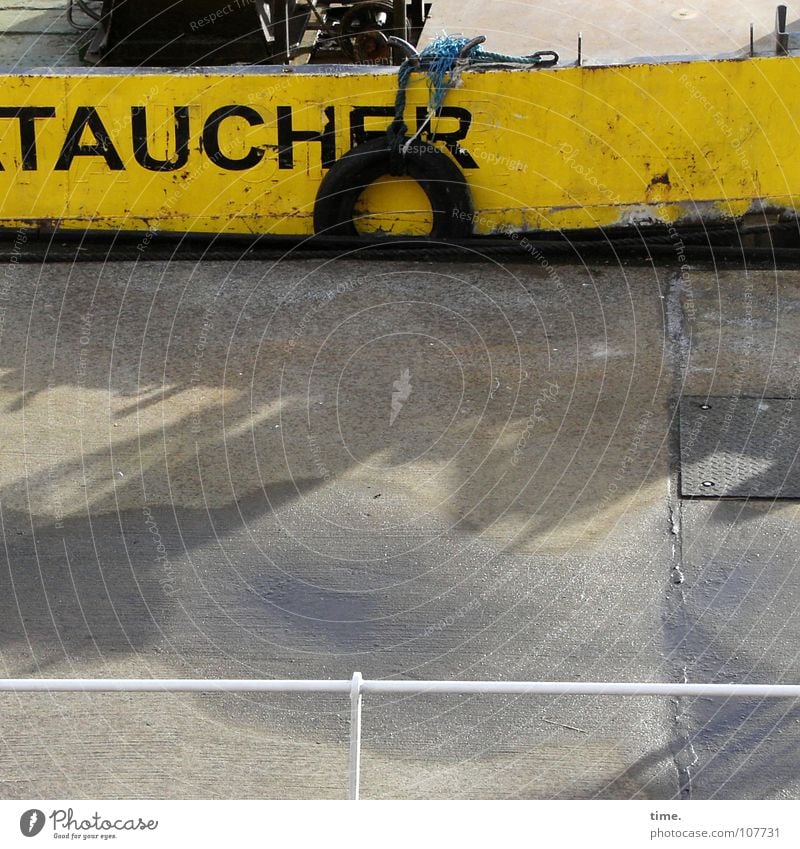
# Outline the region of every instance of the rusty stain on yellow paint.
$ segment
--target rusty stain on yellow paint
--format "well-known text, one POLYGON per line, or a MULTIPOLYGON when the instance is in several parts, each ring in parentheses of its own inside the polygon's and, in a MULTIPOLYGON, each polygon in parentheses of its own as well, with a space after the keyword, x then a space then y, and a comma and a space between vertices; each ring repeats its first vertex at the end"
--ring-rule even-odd
MULTIPOLYGON (((63 227, 305 235, 312 233, 314 200, 326 168, 361 138, 382 132, 390 122, 397 84, 394 73, 287 73, 250 69, 243 71, 114 74, 102 72, 5 74, 0 95, 0 224, 9 227, 59 221, 63 227)), ((448 113, 434 123, 439 145, 461 164, 475 204, 474 232, 479 235, 518 230, 574 229, 640 222, 674 222, 699 215, 732 219, 760 207, 794 208, 800 191, 800 163, 797 158, 797 58, 769 58, 543 70, 497 69, 463 73, 462 85, 447 96, 448 113)), ((427 232, 432 215, 417 184, 396 180, 369 190, 358 206, 362 232, 427 232)), ((427 88, 419 76, 410 88, 405 122, 414 131, 426 114, 427 88)))

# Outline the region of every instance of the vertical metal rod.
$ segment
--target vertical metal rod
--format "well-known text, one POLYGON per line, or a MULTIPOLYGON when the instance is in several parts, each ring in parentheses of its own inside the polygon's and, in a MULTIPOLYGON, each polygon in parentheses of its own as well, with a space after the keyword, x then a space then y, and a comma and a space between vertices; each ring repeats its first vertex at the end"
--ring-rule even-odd
MULTIPOLYGON (((407 41, 409 36, 406 26, 406 0, 393 0, 393 21, 392 34, 407 41)), ((394 47, 393 52, 393 62, 397 65, 402 64, 405 58, 401 51, 394 47)))
POLYGON ((284 60, 285 64, 291 63, 292 51, 290 27, 290 5, 288 2, 284 4, 284 19, 283 24, 286 50, 284 60))
POLYGON ((754 24, 750 22, 750 57, 753 58, 754 56, 754 24))
POLYGON ((412 26, 421 29, 424 25, 425 19, 424 21, 425 16, 423 4, 423 0, 411 0, 410 5, 410 14, 412 26))
POLYGON ((351 701, 350 736, 349 761, 348 767, 349 781, 348 800, 358 800, 360 793, 361 740, 362 685, 364 681, 360 672, 354 672, 351 683, 350 697, 351 701))
POLYGON ((579 68, 582 64, 582 32, 578 32, 577 49, 577 60, 576 64, 579 68))
POLYGON ((784 5, 778 5, 776 12, 776 55, 788 55, 789 39, 786 28, 787 20, 787 7, 784 5))

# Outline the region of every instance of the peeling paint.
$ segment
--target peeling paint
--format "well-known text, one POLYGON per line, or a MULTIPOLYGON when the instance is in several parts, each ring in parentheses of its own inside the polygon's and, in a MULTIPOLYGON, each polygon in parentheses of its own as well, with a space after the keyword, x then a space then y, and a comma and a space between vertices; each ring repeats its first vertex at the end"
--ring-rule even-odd
MULTIPOLYGON (((476 235, 532 230, 565 230, 620 226, 733 221, 755 213, 794 217, 800 184, 794 105, 788 101, 800 59, 780 58, 557 68, 533 72, 505 67, 464 72, 462 86, 448 95, 447 105, 470 115, 468 133, 459 143, 478 167, 463 170, 474 199, 476 235), (753 99, 753 87, 777 93, 769 99, 753 99)), ((177 72, 112 70, 4 75, 2 105, 13 108, 30 102, 30 81, 35 79, 37 104, 57 104, 59 117, 37 121, 40 161, 55 162, 75 105, 94 104, 107 127, 122 128, 114 137, 124 168, 114 172, 98 157, 80 157, 70 173, 16 171, 23 156, 15 127, 0 135, 0 181, 5 183, 0 206, 0 222, 6 227, 57 219, 65 226, 117 229, 146 228, 151 220, 176 232, 253 232, 303 236, 311 234, 314 199, 327 166, 320 153, 327 104, 333 104, 335 158, 352 147, 351 113, 358 107, 373 107, 384 116, 369 117, 369 133, 380 133, 388 123, 396 92, 396 75, 389 69, 329 68, 278 73, 235 69, 177 72), (131 107, 146 101, 143 91, 158 88, 159 107, 191 103, 193 127, 213 112, 239 103, 257 111, 264 123, 250 126, 227 120, 218 140, 231 161, 243 161, 247 151, 259 151, 251 167, 227 171, 204 153, 201 135, 194 131, 189 166, 173 173, 137 172, 126 125, 131 107), (279 168, 276 111, 290 106, 297 153, 290 169, 279 168)), ((428 92, 424 80, 415 74, 408 95, 407 125, 415 127, 416 110, 427 108, 428 92)), ((175 142, 152 138, 153 156, 166 159, 175 142)), ((459 126, 442 116, 436 130, 443 136, 459 126)), ((398 205, 410 201, 405 188, 396 186, 398 205)))

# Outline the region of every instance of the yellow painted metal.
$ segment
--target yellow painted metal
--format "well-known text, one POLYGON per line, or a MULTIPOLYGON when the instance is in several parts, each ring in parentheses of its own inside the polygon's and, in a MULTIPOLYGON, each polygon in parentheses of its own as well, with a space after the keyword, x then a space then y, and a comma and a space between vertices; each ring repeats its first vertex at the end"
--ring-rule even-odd
MULTIPOLYGON (((337 159, 352 146, 353 109, 383 107, 384 115, 359 119, 367 132, 385 128, 396 91, 395 74, 377 71, 361 73, 222 71, 156 73, 10 73, 0 76, 0 226, 51 224, 81 228, 307 235, 313 231, 312 210, 321 179, 323 143, 294 136, 291 165, 279 157, 279 109, 287 132, 287 106, 293 134, 320 133, 328 124, 337 159), (153 171, 136 161, 131 109, 145 107, 148 155, 157 160, 176 161, 176 107, 188 107, 188 162, 177 170, 153 171), (55 116, 28 120, 28 131, 36 133, 35 170, 14 109, 33 106, 55 110, 55 116), (73 142, 78 154, 65 161, 65 143, 76 114, 85 114, 92 107, 102 124, 84 128, 73 142), (251 111, 218 120, 209 137, 220 147, 216 158, 202 132, 215 111, 235 106, 251 111)), ((604 226, 637 222, 738 217, 763 205, 794 208, 800 191, 800 130, 800 62, 792 56, 589 68, 468 71, 446 102, 448 108, 466 110, 472 121, 457 157, 478 167, 464 169, 475 202, 474 233, 604 226)), ((418 187, 398 182, 375 194, 376 212, 397 207, 421 212, 402 216, 412 233, 426 227, 431 211, 420 204, 418 187)), ((409 91, 407 122, 414 129, 428 102, 425 82, 418 77, 409 91)), ((453 135, 462 125, 458 117, 442 117, 435 125, 440 133, 453 135)), ((380 217, 373 216, 367 229, 381 228, 380 217)))
POLYGON ((396 177, 386 176, 376 181, 363 192, 356 206, 356 229, 360 234, 405 235, 423 236, 431 231, 433 216, 429 200, 417 182, 408 177, 396 177))

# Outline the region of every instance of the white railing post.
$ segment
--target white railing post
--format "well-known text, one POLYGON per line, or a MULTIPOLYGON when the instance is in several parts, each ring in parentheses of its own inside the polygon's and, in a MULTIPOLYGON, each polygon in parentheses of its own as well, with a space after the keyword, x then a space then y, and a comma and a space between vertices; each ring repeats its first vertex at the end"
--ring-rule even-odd
POLYGON ((628 682, 565 682, 364 680, 360 672, 355 672, 350 680, 170 679, 0 679, 0 693, 110 693, 115 692, 164 693, 308 693, 350 695, 351 706, 348 769, 348 799, 359 800, 360 790, 362 718, 362 698, 367 694, 391 696, 447 694, 458 695, 521 695, 635 697, 785 699, 800 700, 800 684, 743 684, 628 682))
POLYGON ((350 698, 351 702, 350 733, 350 739, 348 773, 349 782, 348 799, 358 801, 360 792, 361 733, 362 691, 363 679, 360 672, 354 672, 351 682, 350 698))

